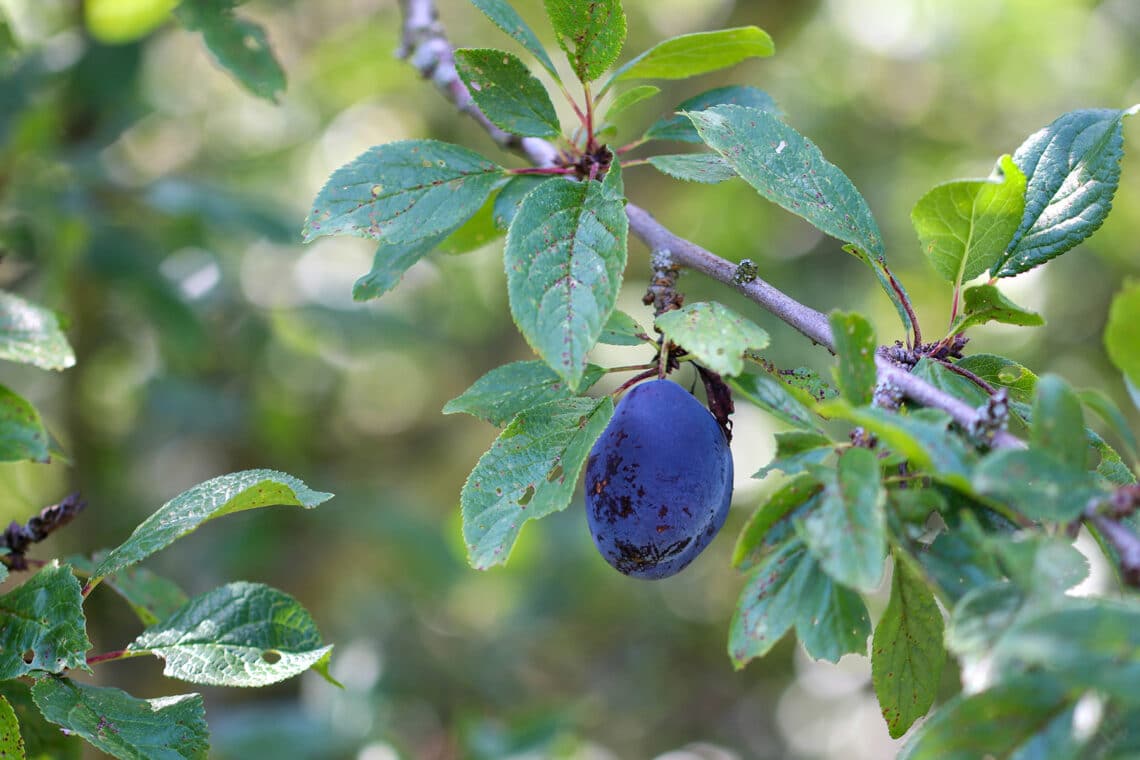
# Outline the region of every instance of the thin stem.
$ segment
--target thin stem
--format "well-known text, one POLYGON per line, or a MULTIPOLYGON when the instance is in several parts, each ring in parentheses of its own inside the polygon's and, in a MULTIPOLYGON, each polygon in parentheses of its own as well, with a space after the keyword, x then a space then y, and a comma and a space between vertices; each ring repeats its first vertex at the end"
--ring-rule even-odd
POLYGON ((973 383, 990 395, 996 394, 996 389, 986 381, 971 371, 950 362, 943 360, 936 360, 943 366, 973 383))
POLYGON ((615 367, 605 368, 605 373, 613 373, 635 371, 644 371, 644 370, 656 368, 656 362, 650 362, 637 365, 630 365, 615 367))
POLYGON ((955 287, 953 294, 952 306, 949 323, 949 328, 952 330, 957 317, 960 303, 961 287, 960 284, 955 287))
POLYGON ((619 148, 615 151, 617 155, 622 155, 635 149, 648 142, 647 138, 642 137, 619 148))
POLYGON ((592 155, 597 149, 597 145, 594 132, 594 99, 591 94, 589 83, 584 83, 583 88, 585 96, 586 108, 586 120, 585 127, 587 135, 586 152, 592 155))
POLYGON ((104 653, 90 656, 86 658, 86 664, 90 665, 134 657, 146 654, 149 654, 149 650, 114 650, 104 653))
POLYGON ((575 173, 574 169, 566 167, 558 167, 531 167, 508 169, 507 173, 514 175, 571 175, 575 173))
POLYGON ((632 386, 642 381, 654 376, 659 372, 655 365, 653 368, 646 370, 630 379, 621 385, 609 394, 613 398, 615 398, 632 386))
POLYGON ((564 84, 559 83, 559 87, 564 97, 575 113, 583 126, 587 126, 588 122, 586 115, 583 112, 578 104, 564 84))
POLYGON ((922 344, 922 337, 918 319, 909 298, 888 267, 883 263, 883 270, 887 277, 890 284, 900 301, 910 320, 913 332, 914 342, 915 349, 922 344))
POLYGON ((632 167, 646 165, 650 163, 649 159, 645 158, 640 158, 620 162, 622 170, 632 167))

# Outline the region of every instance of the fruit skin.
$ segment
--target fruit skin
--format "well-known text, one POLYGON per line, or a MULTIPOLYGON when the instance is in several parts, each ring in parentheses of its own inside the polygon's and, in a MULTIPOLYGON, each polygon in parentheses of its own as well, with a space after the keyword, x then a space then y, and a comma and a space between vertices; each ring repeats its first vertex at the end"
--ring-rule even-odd
POLYGON ((620 572, 637 578, 658 579, 674 575, 688 565, 711 541, 726 520, 732 495, 733 465, 729 446, 716 420, 690 393, 669 380, 654 380, 637 385, 620 401, 608 426, 592 448, 586 468, 586 509, 590 532, 601 555, 620 572))

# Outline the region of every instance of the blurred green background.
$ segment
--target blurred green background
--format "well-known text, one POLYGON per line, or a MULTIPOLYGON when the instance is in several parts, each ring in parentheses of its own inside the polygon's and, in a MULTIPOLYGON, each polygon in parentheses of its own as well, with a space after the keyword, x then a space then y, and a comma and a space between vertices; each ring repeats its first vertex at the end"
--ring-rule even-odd
MULTIPOLYGON (((728 566, 734 536, 768 485, 748 478, 771 455, 773 423, 749 408, 736 418, 737 494, 729 523, 710 549, 683 574, 660 583, 631 580, 613 571, 593 550, 580 506, 526 528, 508 566, 480 574, 466 567, 456 505, 464 478, 497 431, 473 419, 441 416, 439 409, 490 367, 531 356, 509 319, 499 244, 462 256, 436 255, 412 268, 397 291, 369 304, 352 303, 351 283, 371 265, 369 242, 335 238, 300 246, 299 230, 310 201, 331 171, 376 143, 425 136, 456 142, 517 166, 396 57, 400 19, 393 0, 260 0, 239 9, 265 25, 290 82, 277 105, 253 98, 214 65, 198 36, 169 23, 170 0, 0 0, 0 285, 61 311, 80 361, 64 374, 0 366, 0 380, 36 402, 69 462, 0 466, 0 520, 20 520, 76 489, 91 503, 80 520, 35 553, 41 558, 113 546, 157 506, 200 480, 253 466, 282 469, 337 497, 319 511, 261 510, 213 522, 147 564, 197 593, 236 578, 271 583, 302 600, 337 647, 332 671, 346 686, 339 691, 311 675, 266 690, 206 690, 215 754, 221 758, 884 758, 894 754, 870 687, 868 660, 849 656, 837 666, 812 663, 788 640, 767 658, 735 673, 725 652, 728 623, 742 581, 728 566)), ((921 257, 908 217, 913 202, 937 181, 988 174, 997 157, 1066 110, 1140 102, 1140 5, 1132 0, 820 0, 816 2, 626 0, 630 31, 626 57, 677 33, 746 24, 763 26, 776 40, 777 56, 683 83, 628 111, 622 143, 687 96, 727 82, 759 85, 862 189, 883 228, 892 267, 911 291, 929 335, 942 334, 951 295, 921 257)), ((803 222, 765 203, 741 181, 708 187, 666 182, 646 166, 626 172, 628 195, 680 233, 733 260, 751 256, 765 278, 817 309, 860 309, 873 316, 883 341, 899 337, 896 317, 867 270, 803 222)), ((1048 267, 1002 284, 1012 298, 1045 314, 1047 329, 978 329, 969 350, 1000 352, 1128 402, 1099 342, 1109 299, 1124 277, 1140 275, 1140 139, 1126 121, 1126 159, 1112 216, 1091 241, 1048 267)), ((825 353, 718 285, 682 279, 690 300, 714 296, 752 316, 773 333, 773 361, 827 366, 825 353)), ((125 605, 101 588, 87 606, 96 652, 119 648, 138 631, 125 605)), ((141 658, 101 666, 97 678, 147 698, 191 689, 162 679, 160 661, 141 658)), ((515 47, 464 0, 441 0, 441 18, 456 45, 515 47)), ((648 273, 646 250, 635 242, 620 306, 648 323, 640 299, 648 273)), ((596 360, 610 365, 645 361, 643 350, 603 348, 596 360)), ((553 41, 537 1, 515 2, 547 44, 553 41)))

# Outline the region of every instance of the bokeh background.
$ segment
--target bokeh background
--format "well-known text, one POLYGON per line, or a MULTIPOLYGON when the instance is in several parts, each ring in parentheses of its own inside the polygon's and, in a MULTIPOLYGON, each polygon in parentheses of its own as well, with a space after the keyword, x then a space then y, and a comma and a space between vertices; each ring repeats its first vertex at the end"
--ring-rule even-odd
MULTIPOLYGON (((694 566, 666 582, 638 582, 615 573, 592 549, 579 499, 565 512, 527 527, 507 567, 479 573, 466 567, 457 506, 463 479, 497 432, 475 419, 441 416, 440 408, 489 368, 531 355, 509 320, 499 243, 462 256, 435 255, 412 268, 397 291, 366 305, 351 301, 351 283, 370 266, 373 249, 366 241, 330 238, 302 247, 298 233, 309 203, 330 172, 375 143, 427 136, 456 142, 517 166, 395 56, 401 19, 393 0, 253 0, 239 10, 265 25, 290 82, 277 105, 253 98, 213 64, 199 37, 169 22, 170 0, 0 0, 10 34, 0 44, 0 283, 65 314, 79 365, 58 375, 4 365, 0 380, 36 402, 65 455, 50 465, 0 465, 0 520, 21 520, 74 489, 91 502, 82 519, 40 549, 45 557, 114 546, 148 513, 185 488, 219 474, 257 466, 284 470, 337 497, 318 511, 262 510, 216 520, 147 563, 195 594, 237 578, 265 582, 292 593, 312 611, 334 651, 341 691, 310 675, 269 689, 205 691, 218 758, 886 758, 896 751, 877 712, 865 657, 813 664, 791 640, 737 673, 725 653, 728 624, 742 581, 728 566, 734 536, 770 484, 748 479, 772 453, 773 422, 746 408, 736 416, 737 494, 728 526, 694 566)), ((946 324, 950 295, 921 257, 908 215, 915 200, 937 181, 987 175, 997 157, 1068 109, 1140 103, 1140 5, 1132 0, 820 0, 814 1, 628 0, 627 58, 669 35, 734 25, 759 24, 776 40, 777 56, 679 84, 628 112, 617 141, 630 139, 685 97, 727 82, 759 85, 862 189, 883 228, 890 259, 932 336, 946 324)), ((807 225, 763 201, 741 181, 710 187, 666 182, 646 166, 626 172, 629 195, 680 233, 733 260, 751 256, 767 279, 817 309, 859 309, 874 317, 881 339, 899 338, 895 315, 868 271, 807 225)), ((1128 402, 1099 342, 1109 299, 1124 277, 1140 275, 1140 126, 1126 122, 1124 177, 1110 219, 1092 240, 1046 268, 1004 283, 1010 297, 1045 314, 1047 329, 978 329, 970 350, 997 351, 1128 402)), ((715 297, 751 315, 773 334, 771 358, 781 365, 827 367, 827 355, 725 289, 690 276, 682 281, 690 299, 715 297)), ((96 678, 149 698, 191 689, 163 679, 159 660, 139 659, 101 665, 96 678)), ((138 632, 125 605, 101 588, 87 605, 96 651, 119 648, 138 632)), ((515 47, 464 0, 440 0, 441 19, 457 45, 515 47)), ((642 320, 647 252, 635 242, 620 305, 642 320)), ((553 41, 538 1, 515 2, 547 44, 553 41)), ((624 365, 648 359, 636 349, 605 349, 597 361, 624 365)))

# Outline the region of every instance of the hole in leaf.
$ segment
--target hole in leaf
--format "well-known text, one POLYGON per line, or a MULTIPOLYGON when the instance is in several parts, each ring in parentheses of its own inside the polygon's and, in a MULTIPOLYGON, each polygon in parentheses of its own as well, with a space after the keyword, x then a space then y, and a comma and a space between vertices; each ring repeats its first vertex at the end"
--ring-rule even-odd
POLYGON ((563 476, 564 471, 560 464, 554 467, 550 472, 547 477, 548 482, 554 482, 563 476))
POLYGON ((22 653, 22 658, 25 663, 30 665, 34 661, 35 655, 33 650, 29 648, 22 653))
POLYGON ((534 485, 529 485, 521 498, 517 501, 521 507, 525 507, 531 500, 535 492, 534 485))
POLYGON ((278 663, 281 659, 281 654, 274 650, 265 650, 262 654, 262 660, 266 663, 272 665, 278 663))

